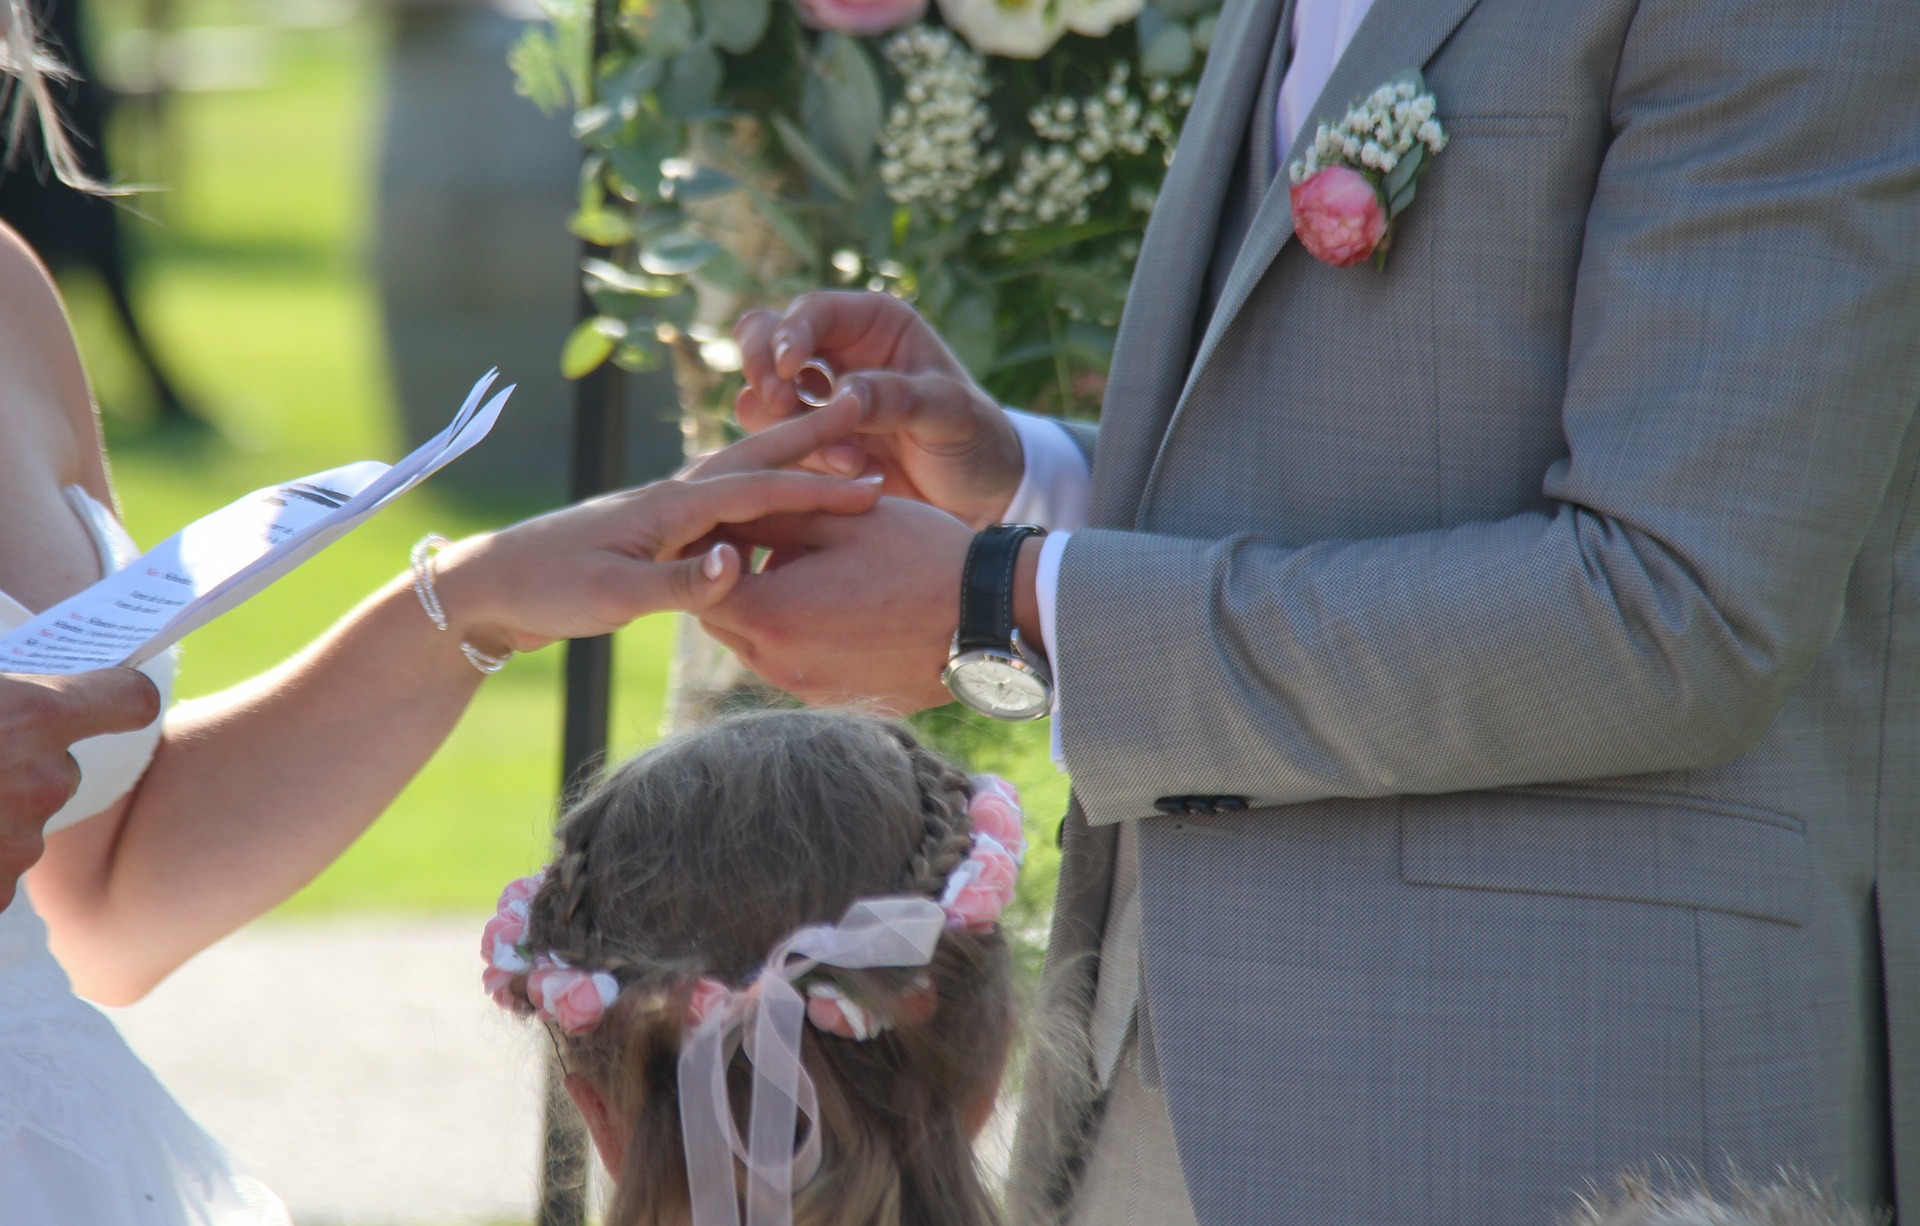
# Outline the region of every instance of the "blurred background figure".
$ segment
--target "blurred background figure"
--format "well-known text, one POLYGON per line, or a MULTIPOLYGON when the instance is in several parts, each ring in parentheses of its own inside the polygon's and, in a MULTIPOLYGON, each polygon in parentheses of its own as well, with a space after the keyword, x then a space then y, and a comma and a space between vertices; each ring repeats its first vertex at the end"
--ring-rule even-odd
MULTIPOLYGON (((16 163, 0 180, 0 218, 14 227, 58 274, 89 274, 105 294, 127 352, 143 380, 157 425, 198 426, 205 424, 186 406, 154 350, 135 307, 129 281, 129 259, 121 221, 125 200, 76 190, 53 173, 41 149, 30 139, 15 151, 16 163)), ((107 157, 106 135, 116 95, 101 84, 85 32, 84 5, 78 0, 41 0, 31 5, 44 39, 75 75, 53 87, 86 175, 98 183, 115 184, 126 181, 107 157)), ((153 19, 162 20, 170 0, 142 0, 153 19)))

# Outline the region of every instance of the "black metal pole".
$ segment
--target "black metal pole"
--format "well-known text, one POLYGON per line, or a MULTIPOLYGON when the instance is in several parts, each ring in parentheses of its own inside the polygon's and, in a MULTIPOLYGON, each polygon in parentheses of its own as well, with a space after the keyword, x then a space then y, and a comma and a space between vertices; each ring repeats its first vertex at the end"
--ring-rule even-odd
MULTIPOLYGON (((565 650, 561 793, 570 802, 595 776, 608 748, 614 642, 610 635, 570 641, 565 650)), ((626 382, 623 370, 609 362, 576 383, 572 419, 568 497, 577 502, 621 487, 626 443, 626 382)), ((539 1226, 582 1226, 585 1220, 589 1144, 585 1128, 563 1087, 564 1071, 551 1053, 546 1066, 539 1226)), ((592 54, 587 75, 589 82, 605 49, 611 6, 607 0, 595 0, 592 54)), ((578 317, 587 318, 594 310, 583 289, 579 297, 578 317)), ((607 254, 591 244, 583 244, 582 258, 607 254)))

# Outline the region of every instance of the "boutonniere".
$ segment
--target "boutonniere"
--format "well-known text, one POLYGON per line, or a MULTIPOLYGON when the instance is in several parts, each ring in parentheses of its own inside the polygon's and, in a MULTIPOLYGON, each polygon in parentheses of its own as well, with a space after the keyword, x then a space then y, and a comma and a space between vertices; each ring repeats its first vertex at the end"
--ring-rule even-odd
POLYGON ((1447 144, 1447 136, 1436 116, 1436 102, 1416 69, 1383 86, 1353 106, 1337 124, 1320 124, 1309 149, 1289 165, 1289 195, 1296 235, 1310 254, 1331 266, 1344 268, 1370 258, 1382 270, 1398 217, 1415 199, 1417 181, 1447 144))

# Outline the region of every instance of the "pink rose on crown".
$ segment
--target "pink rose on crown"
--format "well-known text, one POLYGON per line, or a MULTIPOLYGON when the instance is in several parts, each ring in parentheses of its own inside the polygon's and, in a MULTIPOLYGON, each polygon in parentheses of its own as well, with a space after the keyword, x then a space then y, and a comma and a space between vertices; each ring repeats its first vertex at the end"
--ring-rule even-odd
POLYGON ((490 968, 510 972, 522 972, 530 969, 530 963, 521 951, 526 939, 526 925, 525 904, 521 903, 518 911, 502 910, 488 920, 483 929, 481 951, 490 968))
POLYGON ((975 832, 991 837, 1013 856, 1016 861, 1023 861, 1025 852, 1025 840, 1020 809, 999 791, 977 787, 967 806, 967 813, 975 832))
POLYGON ((527 987, 528 995, 538 1010, 570 1035, 583 1034, 593 1029, 606 1009, 618 995, 618 982, 607 972, 576 969, 557 958, 542 955, 528 976, 527 987))
POLYGON ((1002 912, 1014 897, 1019 868, 1012 856, 996 841, 989 836, 976 834, 973 852, 950 876, 940 904, 951 926, 978 932, 990 931, 997 923, 1002 912))
POLYGON ((927 0, 794 0, 795 9, 805 23, 816 28, 857 36, 876 35, 916 21, 926 12, 927 0))

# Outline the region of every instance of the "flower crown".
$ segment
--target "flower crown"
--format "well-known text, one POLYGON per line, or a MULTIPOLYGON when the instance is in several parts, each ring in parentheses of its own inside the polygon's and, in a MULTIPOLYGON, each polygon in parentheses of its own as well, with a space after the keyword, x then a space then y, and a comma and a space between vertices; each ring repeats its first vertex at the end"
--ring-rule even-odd
MULTIPOLYGON (((533 950, 526 937, 530 904, 547 877, 544 870, 508 883, 482 933, 483 987, 498 1006, 523 1015, 537 1014, 571 1036, 591 1032, 622 990, 619 982, 610 971, 575 966, 553 952, 533 950), (515 981, 525 975, 524 995, 515 989, 515 981)), ((978 933, 992 930, 1014 895, 1026 848, 1018 791, 1009 782, 993 775, 973 776, 966 811, 973 835, 970 853, 949 875, 937 903, 947 926, 978 933)), ((871 1040, 892 1024, 849 997, 830 981, 806 981, 807 1019, 820 1031, 859 1041, 871 1040)), ((687 1007, 688 1029, 696 1028, 712 1011, 740 993, 710 975, 694 982, 687 1007)), ((937 1006, 931 984, 923 973, 900 1001, 901 1012, 923 1021, 937 1006)))
MULTIPOLYGON (((735 1162, 743 1169, 746 1226, 784 1226, 791 1222, 792 1191, 811 1180, 821 1164, 818 1091, 800 1059, 803 1025, 857 1041, 871 1040, 890 1025, 828 983, 806 978, 820 965, 851 969, 926 967, 946 929, 991 932, 1011 899, 1026 847, 1017 793, 1010 783, 992 776, 976 776, 966 810, 972 827, 970 853, 948 876, 938 900, 917 894, 858 898, 838 923, 805 925, 777 944, 757 973, 740 989, 707 975, 696 980, 686 996, 685 1034, 678 1061, 681 1124, 694 1226, 740 1226, 741 1189, 735 1162), (729 1071, 738 1054, 753 1068, 748 1135, 743 1140, 732 1106, 729 1071)), ((526 933, 529 906, 544 880, 544 872, 509 883, 483 933, 484 986, 496 1002, 519 1013, 537 1013, 571 1035, 590 1032, 623 989, 612 972, 572 966, 553 953, 531 950, 526 933), (513 989, 520 975, 527 981, 524 998, 513 989)), ((924 971, 916 988, 901 999, 899 1013, 924 1021, 937 1005, 924 971)))

